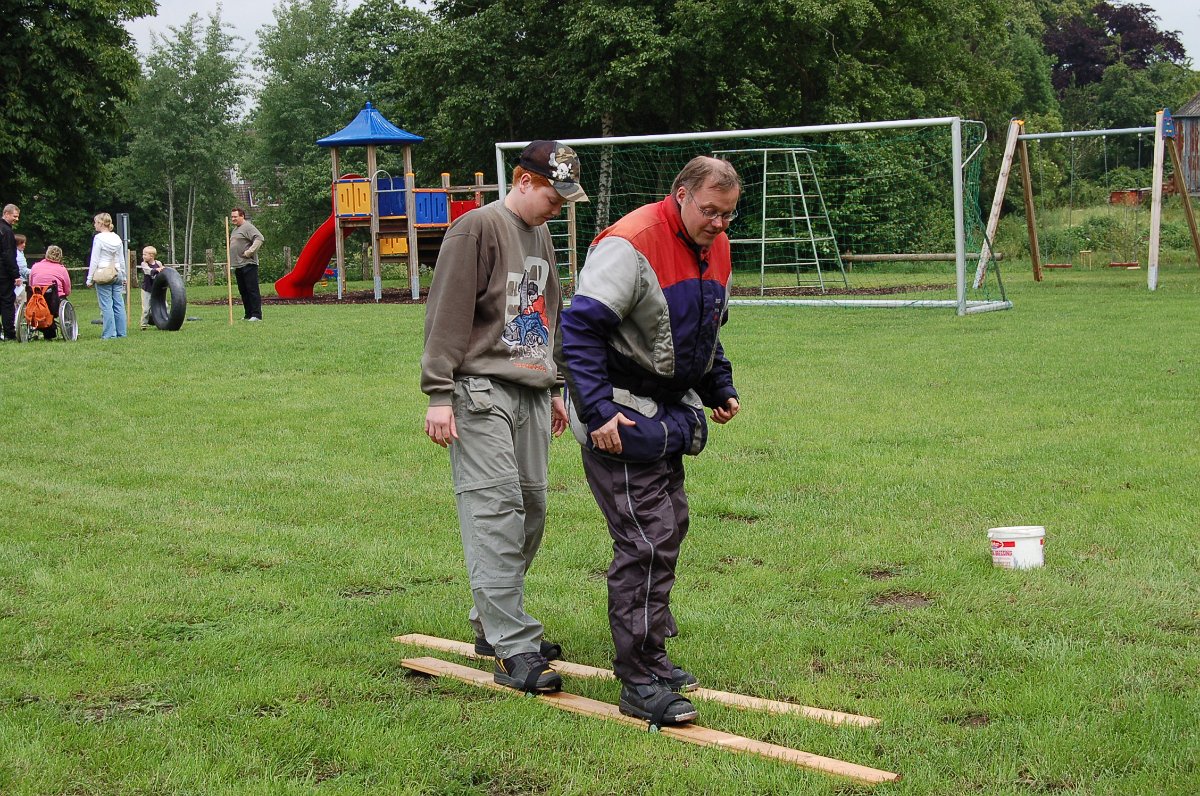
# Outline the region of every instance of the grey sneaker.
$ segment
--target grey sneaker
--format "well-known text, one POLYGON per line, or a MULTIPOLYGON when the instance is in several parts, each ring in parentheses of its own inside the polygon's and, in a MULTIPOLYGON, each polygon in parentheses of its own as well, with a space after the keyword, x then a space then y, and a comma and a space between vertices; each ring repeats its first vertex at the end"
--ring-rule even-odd
POLYGON ((550 667, 548 661, 539 653, 530 652, 517 654, 507 658, 496 660, 494 671, 494 681, 499 684, 528 693, 542 693, 559 691, 562 687, 561 676, 550 667))

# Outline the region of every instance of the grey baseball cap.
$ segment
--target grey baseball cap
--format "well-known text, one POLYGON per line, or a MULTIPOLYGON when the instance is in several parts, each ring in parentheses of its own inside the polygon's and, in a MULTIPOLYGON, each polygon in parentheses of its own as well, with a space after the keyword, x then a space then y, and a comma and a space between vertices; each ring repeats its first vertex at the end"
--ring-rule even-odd
POLYGON ((580 164, 579 157, 572 148, 556 141, 536 140, 525 147, 520 156, 519 165, 529 171, 548 178, 558 193, 568 202, 589 202, 588 198, 580 183, 580 164))

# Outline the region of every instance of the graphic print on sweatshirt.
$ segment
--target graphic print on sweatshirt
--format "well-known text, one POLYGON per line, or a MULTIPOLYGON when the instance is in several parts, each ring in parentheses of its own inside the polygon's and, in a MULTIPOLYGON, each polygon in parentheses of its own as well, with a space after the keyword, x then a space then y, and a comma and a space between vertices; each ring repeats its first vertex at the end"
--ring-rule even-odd
POLYGON ((543 259, 530 256, 525 258, 523 274, 510 272, 508 276, 506 315, 507 321, 501 338, 510 351, 510 361, 519 366, 545 370, 545 363, 548 357, 547 348, 550 342, 550 332, 546 315, 545 288, 550 269, 549 263, 543 259))

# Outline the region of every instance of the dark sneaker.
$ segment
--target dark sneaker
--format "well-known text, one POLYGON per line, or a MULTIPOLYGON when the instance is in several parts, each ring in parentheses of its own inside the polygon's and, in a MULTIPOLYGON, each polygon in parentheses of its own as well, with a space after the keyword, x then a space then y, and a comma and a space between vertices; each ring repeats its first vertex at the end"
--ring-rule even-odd
POLYGON ((662 681, 674 692, 690 692, 699 688, 699 681, 694 675, 679 667, 674 667, 672 671, 671 677, 662 681))
MULTIPOLYGON (((562 660, 562 650, 560 645, 548 642, 543 639, 540 643, 539 653, 549 661, 558 660, 562 660)), ((474 644, 474 651, 476 655, 488 657, 496 657, 494 647, 483 637, 476 637, 474 644)))
POLYGON ((528 693, 542 693, 559 691, 563 687, 560 675, 551 668, 548 661, 541 654, 530 652, 517 654, 507 658, 496 660, 494 671, 494 681, 499 684, 528 693))
POLYGON ((665 683, 659 681, 650 684, 638 685, 623 684, 620 694, 619 710, 622 714, 642 719, 657 727, 680 724, 692 721, 698 716, 698 712, 688 699, 670 689, 665 683))

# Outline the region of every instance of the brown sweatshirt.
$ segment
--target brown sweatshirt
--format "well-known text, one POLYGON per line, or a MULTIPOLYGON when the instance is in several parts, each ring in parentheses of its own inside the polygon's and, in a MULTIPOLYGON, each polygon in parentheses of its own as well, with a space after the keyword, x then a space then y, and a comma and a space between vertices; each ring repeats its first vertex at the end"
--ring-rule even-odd
POLYGON ((498 200, 462 216, 448 229, 438 257, 426 306, 425 345, 422 361, 421 390, 429 396, 429 405, 451 405, 455 377, 484 376, 535 389, 552 389, 556 394, 564 381, 555 367, 553 352, 560 342, 559 318, 563 304, 551 236, 544 225, 531 228, 498 200))

